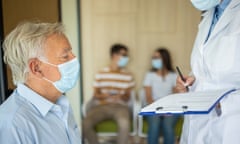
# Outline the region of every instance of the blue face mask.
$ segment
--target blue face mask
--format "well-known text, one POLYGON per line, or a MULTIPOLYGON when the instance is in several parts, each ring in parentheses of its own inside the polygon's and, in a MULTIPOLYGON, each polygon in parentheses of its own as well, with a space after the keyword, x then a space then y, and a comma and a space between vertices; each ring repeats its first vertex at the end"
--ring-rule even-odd
POLYGON ((130 59, 126 56, 122 56, 119 60, 118 62, 118 66, 121 67, 125 67, 127 64, 129 60, 130 59))
POLYGON ((56 65, 40 60, 45 63, 53 66, 58 67, 59 71, 61 75, 61 76, 60 80, 54 82, 50 80, 46 79, 48 78, 42 78, 49 82, 53 84, 56 89, 63 93, 68 91, 73 88, 77 81, 79 76, 80 65, 77 58, 75 58, 65 63, 58 65, 56 65))
POLYGON ((162 59, 154 59, 153 58, 152 63, 153 68, 158 69, 162 69, 163 65, 162 59))
POLYGON ((191 1, 195 8, 196 7, 198 9, 202 11, 208 10, 218 5, 219 3, 220 5, 221 0, 191 0, 191 1))

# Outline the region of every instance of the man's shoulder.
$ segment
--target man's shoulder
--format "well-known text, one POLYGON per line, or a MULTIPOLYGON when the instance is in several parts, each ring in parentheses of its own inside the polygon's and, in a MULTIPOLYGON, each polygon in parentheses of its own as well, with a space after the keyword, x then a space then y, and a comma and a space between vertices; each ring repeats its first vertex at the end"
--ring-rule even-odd
POLYGON ((19 111, 19 106, 17 101, 16 103, 16 99, 15 95, 11 95, 0 107, 0 116, 1 114, 0 122, 0 126, 1 128, 4 124, 6 126, 12 123, 13 123, 14 120, 17 114, 18 109, 19 111))
POLYGON ((23 121, 27 121, 27 116, 28 114, 26 110, 26 106, 23 102, 23 101, 20 97, 20 96, 12 94, 0 107, 0 116, 1 114, 0 123, 0 127, 7 126, 14 126, 19 127, 25 122, 23 121))
POLYGON ((0 143, 12 143, 10 144, 17 143, 18 140, 19 142, 20 137, 24 137, 24 140, 26 140, 26 137, 31 137, 32 132, 30 131, 32 123, 28 118, 28 113, 26 113, 26 108, 22 102, 18 100, 21 100, 20 96, 15 95, 11 95, 0 107, 0 114, 1 118, 0 119, 0 130, 4 132, 3 134, 0 134, 0 143))
POLYGON ((107 74, 119 74, 132 76, 132 73, 125 68, 123 68, 119 71, 115 72, 116 71, 112 71, 110 67, 106 67, 102 68, 101 70, 99 70, 97 74, 102 74, 106 75, 107 74))

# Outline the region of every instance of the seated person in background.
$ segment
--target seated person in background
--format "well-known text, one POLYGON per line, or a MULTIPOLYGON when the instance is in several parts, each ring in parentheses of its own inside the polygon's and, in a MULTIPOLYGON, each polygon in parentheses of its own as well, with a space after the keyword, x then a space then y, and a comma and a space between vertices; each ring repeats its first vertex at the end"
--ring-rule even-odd
MULTIPOLYGON (((174 72, 173 67, 172 69, 171 59, 170 55, 167 49, 163 48, 159 48, 153 53, 152 62, 152 70, 146 74, 144 81, 144 85, 146 100, 148 104, 150 104, 160 98, 164 96, 166 96, 174 92, 177 75, 174 72)), ((174 131, 177 118, 178 117, 169 115, 163 116, 153 115, 155 116, 147 116, 148 126, 148 139, 147 137, 148 144, 158 144, 159 137, 160 133, 160 127, 162 126, 163 128, 164 144, 174 144, 175 140, 175 138, 174 131)))
POLYGON ((3 45, 4 51, 4 60, 11 67, 14 82, 17 86, 16 90, 13 93, 0 107, 0 144, 80 144, 81 142, 79 130, 73 116, 73 112, 67 99, 63 94, 72 88, 78 79, 79 73, 79 62, 72 52, 71 46, 67 38, 64 33, 64 28, 61 24, 57 23, 52 24, 48 23, 34 23, 26 22, 16 27, 6 38, 3 45))
POLYGON ((96 75, 96 79, 94 85, 94 95, 91 104, 92 104, 87 112, 86 116, 83 121, 83 130, 84 136, 90 144, 98 144, 98 139, 96 133, 94 129, 96 125, 102 121, 107 120, 113 120, 117 123, 118 127, 118 131, 117 144, 127 144, 129 134, 130 124, 130 111, 128 105, 129 100, 131 91, 134 85, 133 78, 131 74, 124 69, 128 62, 128 50, 126 46, 120 44, 116 44, 112 46, 110 51, 111 61, 110 65, 102 70, 96 75))

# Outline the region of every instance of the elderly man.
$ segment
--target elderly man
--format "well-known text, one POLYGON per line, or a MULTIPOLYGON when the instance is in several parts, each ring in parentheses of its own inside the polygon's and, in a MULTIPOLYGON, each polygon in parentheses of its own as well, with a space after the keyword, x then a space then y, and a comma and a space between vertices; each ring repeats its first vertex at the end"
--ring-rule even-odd
POLYGON ((47 23, 31 23, 27 22, 19 25, 7 36, 3 44, 4 52, 4 61, 11 67, 14 84, 18 86, 11 96, 0 107, 0 143, 3 144, 71 144, 81 144, 79 129, 74 119, 72 110, 67 99, 63 94, 74 86, 79 76, 79 62, 72 52, 72 49, 70 44, 64 33, 62 24, 57 23, 53 24, 47 23))

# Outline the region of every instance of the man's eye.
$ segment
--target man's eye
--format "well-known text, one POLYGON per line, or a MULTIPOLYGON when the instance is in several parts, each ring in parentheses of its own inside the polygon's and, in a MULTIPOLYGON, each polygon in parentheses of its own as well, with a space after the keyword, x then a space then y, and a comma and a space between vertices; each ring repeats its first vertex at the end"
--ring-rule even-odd
POLYGON ((67 60, 68 59, 68 55, 62 57, 63 60, 67 60))

